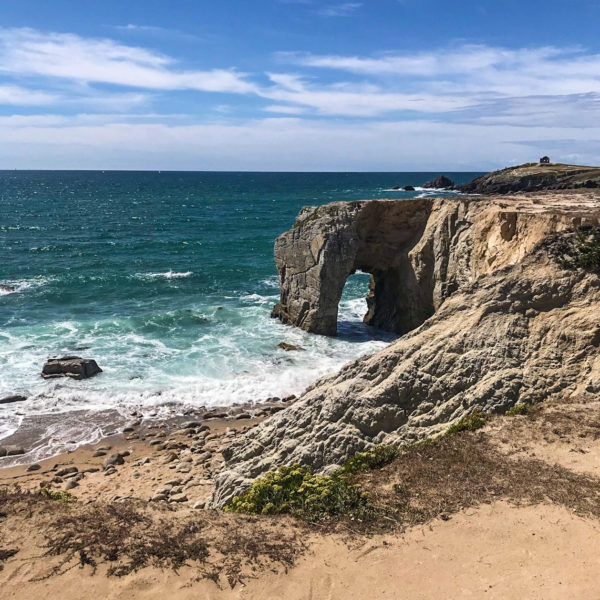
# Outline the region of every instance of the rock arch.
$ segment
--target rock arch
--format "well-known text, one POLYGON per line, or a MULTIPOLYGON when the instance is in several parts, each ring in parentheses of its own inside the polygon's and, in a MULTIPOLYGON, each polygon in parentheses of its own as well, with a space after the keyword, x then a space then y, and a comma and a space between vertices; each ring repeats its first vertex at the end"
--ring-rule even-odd
POLYGON ((386 200, 328 204, 320 207, 308 207, 302 210, 293 228, 279 237, 275 244, 275 259, 278 270, 281 295, 280 303, 275 306, 272 314, 284 322, 317 334, 336 335, 337 329, 338 307, 347 278, 358 270, 371 274, 371 290, 367 299, 368 311, 364 321, 383 329, 402 334, 417 327, 434 312, 433 288, 420 264, 418 275, 410 252, 421 241, 434 203, 427 199, 402 200, 386 200))

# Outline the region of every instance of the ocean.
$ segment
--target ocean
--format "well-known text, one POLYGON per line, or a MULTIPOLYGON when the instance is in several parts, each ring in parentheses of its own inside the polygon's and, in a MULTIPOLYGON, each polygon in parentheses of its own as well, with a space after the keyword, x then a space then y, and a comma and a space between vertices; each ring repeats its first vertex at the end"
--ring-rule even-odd
MULTIPOLYGON (((270 311, 278 299, 278 281, 273 259, 274 238, 292 226, 300 207, 338 201, 387 197, 402 199, 438 193, 417 188, 415 192, 392 191, 391 186, 421 185, 440 173, 315 173, 0 171, 0 283, 15 290, 0 289, 0 398, 15 393, 27 395, 28 401, 0 406, 0 440, 14 433, 28 416, 53 415, 60 426, 61 414, 115 410, 124 414, 137 409, 175 414, 189 407, 220 406, 300 393, 313 381, 358 356, 382 349, 394 336, 362 325, 369 275, 357 274, 348 279, 340 309, 338 338, 311 335, 270 318, 270 311), (87 381, 43 380, 39 375, 47 357, 68 354, 94 358, 105 372, 87 381), (281 341, 301 346, 305 351, 284 352, 276 347, 281 341)), ((66 435, 82 443, 98 438, 98 427, 82 417, 75 428, 62 436, 58 425, 45 454, 58 450, 66 435)), ((480 173, 445 173, 459 184, 470 180, 480 173)))

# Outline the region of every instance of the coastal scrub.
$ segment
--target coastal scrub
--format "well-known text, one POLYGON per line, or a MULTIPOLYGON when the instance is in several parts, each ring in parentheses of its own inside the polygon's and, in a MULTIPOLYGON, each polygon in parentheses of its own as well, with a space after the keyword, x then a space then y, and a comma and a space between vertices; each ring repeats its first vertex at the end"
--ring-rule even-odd
POLYGON ((372 510, 368 495, 359 486, 350 484, 342 472, 338 471, 328 476, 323 476, 313 473, 310 467, 295 464, 291 466, 282 466, 277 471, 268 473, 253 483, 252 487, 240 496, 237 496, 224 508, 225 512, 234 512, 250 514, 276 514, 289 513, 312 521, 322 519, 328 516, 337 516, 342 515, 360 517, 367 516, 372 510))

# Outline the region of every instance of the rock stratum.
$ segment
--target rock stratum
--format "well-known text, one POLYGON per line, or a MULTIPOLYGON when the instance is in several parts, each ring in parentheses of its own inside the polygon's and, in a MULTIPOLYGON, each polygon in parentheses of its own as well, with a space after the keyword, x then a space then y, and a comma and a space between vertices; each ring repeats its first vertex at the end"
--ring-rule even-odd
POLYGON ((518 402, 532 403, 552 398, 583 397, 600 393, 600 277, 590 270, 567 265, 579 228, 598 227, 600 219, 600 193, 589 191, 531 194, 513 197, 415 199, 408 201, 386 200, 340 203, 302 210, 294 227, 279 237, 274 247, 281 288, 281 302, 274 312, 284 321, 313 332, 335 334, 338 304, 346 278, 357 268, 372 274, 374 286, 369 299, 368 322, 404 334, 382 351, 349 363, 339 372, 318 380, 292 405, 244 434, 225 450, 226 467, 217 477, 213 505, 222 506, 259 476, 282 465, 297 462, 325 471, 373 444, 395 444, 415 441, 443 432, 450 424, 476 409, 499 413, 518 402))

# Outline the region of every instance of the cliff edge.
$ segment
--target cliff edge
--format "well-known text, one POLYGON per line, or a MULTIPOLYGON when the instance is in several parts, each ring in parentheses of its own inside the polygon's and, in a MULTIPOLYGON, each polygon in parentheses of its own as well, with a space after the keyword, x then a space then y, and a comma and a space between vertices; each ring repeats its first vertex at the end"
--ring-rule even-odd
POLYGON ((278 238, 275 249, 281 284, 280 318, 313 332, 334 333, 338 302, 346 277, 356 268, 372 273, 376 283, 369 312, 375 323, 405 334, 381 352, 352 361, 338 373, 320 379, 292 405, 241 436, 225 452, 226 468, 217 477, 213 505, 222 506, 256 477, 283 464, 304 463, 323 470, 372 445, 410 442, 443 432, 450 424, 476 409, 500 413, 518 402, 534 403, 551 398, 583 397, 600 393, 600 278, 594 269, 582 268, 574 258, 583 239, 600 226, 600 193, 589 191, 535 194, 512 197, 457 198, 339 203, 303 210, 294 228, 278 238))

